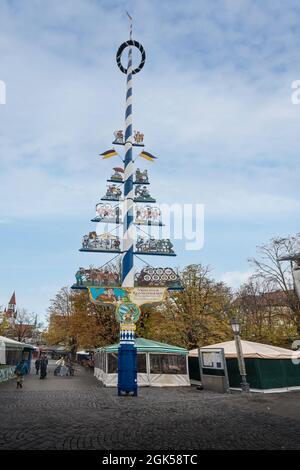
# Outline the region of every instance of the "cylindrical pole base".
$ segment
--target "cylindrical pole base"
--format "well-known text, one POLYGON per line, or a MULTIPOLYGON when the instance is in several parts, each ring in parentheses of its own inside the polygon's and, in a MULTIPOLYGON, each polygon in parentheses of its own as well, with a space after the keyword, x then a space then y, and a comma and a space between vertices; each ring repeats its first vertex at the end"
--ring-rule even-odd
POLYGON ((118 349, 118 396, 137 396, 137 353, 136 347, 132 344, 123 344, 121 343, 118 349))

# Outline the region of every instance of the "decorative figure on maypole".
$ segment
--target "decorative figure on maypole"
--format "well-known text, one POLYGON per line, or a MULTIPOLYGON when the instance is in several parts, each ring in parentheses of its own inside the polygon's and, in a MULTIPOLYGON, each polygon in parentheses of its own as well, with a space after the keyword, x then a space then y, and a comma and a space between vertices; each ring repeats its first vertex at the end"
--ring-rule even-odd
MULTIPOLYGON (((132 109, 132 77, 143 68, 146 56, 143 46, 132 38, 132 19, 127 12, 130 22, 130 38, 119 47, 116 57, 117 64, 122 73, 126 74, 126 93, 125 130, 115 131, 113 145, 124 146, 125 155, 123 160, 114 148, 101 153, 102 160, 118 156, 124 162, 124 167, 114 167, 108 183, 106 194, 96 206, 96 215, 91 221, 106 224, 106 232, 98 233, 94 230, 83 236, 80 251, 85 252, 115 253, 115 257, 121 257, 121 270, 117 272, 114 264, 106 263, 100 267, 79 268, 75 275, 76 281, 72 289, 84 289, 88 291, 91 302, 98 304, 106 303, 114 306, 115 315, 120 324, 120 343, 118 353, 118 395, 137 394, 137 361, 135 343, 136 322, 140 319, 140 306, 164 302, 168 291, 181 289, 180 281, 177 273, 171 268, 154 268, 148 264, 139 272, 134 271, 134 258, 146 255, 176 256, 170 239, 156 239, 148 235, 140 226, 163 226, 160 208, 152 205, 156 202, 148 190, 149 180, 148 171, 134 168, 133 147, 144 147, 144 134, 133 129, 132 109), (134 46, 141 52, 141 61, 137 69, 132 66, 132 51, 134 46), (116 227, 108 232, 108 224, 123 225, 123 240, 113 233, 116 227), (121 58, 125 48, 129 48, 127 69, 122 66, 121 58), (147 237, 141 234, 136 238, 136 230, 146 233, 147 237)), ((157 157, 142 149, 138 156, 148 161, 154 162, 157 157)))
POLYGON ((123 145, 124 143, 124 139, 123 130, 118 130, 114 132, 115 141, 114 139, 113 143, 115 144, 119 144, 123 145))
POLYGON ((123 179, 124 169, 120 167, 114 167, 113 169, 114 173, 111 175, 110 180, 108 180, 106 181, 113 182, 119 182, 123 183, 123 179))
POLYGON ((148 175, 148 174, 147 170, 145 170, 141 171, 138 167, 135 173, 135 183, 138 184, 149 184, 148 175))

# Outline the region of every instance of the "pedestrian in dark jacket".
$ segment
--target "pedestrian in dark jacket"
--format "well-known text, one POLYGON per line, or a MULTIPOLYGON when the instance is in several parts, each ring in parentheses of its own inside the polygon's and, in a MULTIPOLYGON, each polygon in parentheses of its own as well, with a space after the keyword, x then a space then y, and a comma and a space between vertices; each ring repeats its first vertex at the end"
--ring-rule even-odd
POLYGON ((40 363, 40 379, 44 379, 45 378, 47 374, 47 370, 48 360, 46 356, 42 356, 40 363))
POLYGON ((38 357, 35 362, 36 375, 37 375, 39 374, 40 364, 41 361, 38 357))

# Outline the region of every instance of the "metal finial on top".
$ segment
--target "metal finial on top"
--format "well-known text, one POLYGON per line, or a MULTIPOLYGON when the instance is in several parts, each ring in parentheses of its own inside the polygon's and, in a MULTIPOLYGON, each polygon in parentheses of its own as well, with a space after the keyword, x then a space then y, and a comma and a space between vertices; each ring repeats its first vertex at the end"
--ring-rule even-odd
POLYGON ((126 11, 127 16, 130 20, 130 39, 123 43, 122 43, 117 52, 116 57, 117 64, 120 70, 125 74, 127 74, 127 69, 122 66, 121 61, 121 57, 123 52, 125 48, 130 47, 132 46, 137 48, 140 51, 141 55, 141 61, 138 67, 132 70, 132 75, 133 75, 139 72, 143 67, 145 63, 146 55, 143 47, 139 42, 132 39, 132 23, 133 19, 131 15, 126 11))
POLYGON ((132 39, 132 35, 133 23, 133 19, 131 15, 129 14, 127 10, 125 10, 127 15, 130 20, 130 40, 132 39))

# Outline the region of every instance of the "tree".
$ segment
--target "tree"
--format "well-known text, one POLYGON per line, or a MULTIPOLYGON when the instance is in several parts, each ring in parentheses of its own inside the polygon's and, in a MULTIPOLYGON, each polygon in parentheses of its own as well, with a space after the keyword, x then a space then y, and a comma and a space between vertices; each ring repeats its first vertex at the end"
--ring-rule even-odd
POLYGON ((296 329, 293 320, 293 316, 289 306, 287 306, 285 294, 281 291, 273 291, 273 284, 271 284, 264 279, 253 276, 248 282, 241 286, 236 296, 235 302, 236 316, 241 325, 241 331, 243 339, 265 343, 269 343, 284 346, 290 346, 291 342, 296 338, 296 329))
POLYGON ((119 327, 114 314, 114 309, 108 305, 96 305, 90 301, 87 291, 74 292, 64 286, 51 301, 49 309, 49 324, 48 331, 45 337, 48 344, 58 344, 67 346, 74 356, 77 348, 93 348, 105 345, 110 343, 116 341, 118 337, 119 327))
POLYGON ((41 326, 41 323, 37 323, 37 316, 33 313, 21 308, 22 309, 18 309, 16 317, 13 322, 9 322, 9 327, 7 331, 7 335, 12 338, 16 339, 18 341, 23 342, 27 339, 32 339, 35 335, 35 334, 41 326))
POLYGON ((10 326, 7 318, 4 312, 3 311, 2 307, 0 307, 0 335, 2 336, 6 336, 9 330, 10 326))
POLYGON ((300 336, 300 302, 294 289, 292 270, 290 262, 280 262, 279 259, 287 254, 291 255, 298 251, 299 251, 299 234, 294 237, 281 238, 279 237, 271 239, 269 243, 259 246, 258 249, 259 257, 249 259, 250 263, 256 268, 255 276, 256 278, 268 284, 270 290, 274 291, 279 290, 284 293, 287 305, 290 309, 293 321, 296 327, 297 333, 300 336))
POLYGON ((72 294, 69 288, 63 287, 50 302, 50 306, 48 310, 49 316, 49 323, 48 332, 44 336, 45 340, 50 344, 63 344, 69 347, 74 355, 77 348, 77 338, 71 334, 71 318, 73 313, 72 300, 72 294))
POLYGON ((208 268, 201 265, 190 265, 185 268, 181 274, 181 278, 184 289, 182 292, 173 293, 165 303, 156 307, 152 307, 150 311, 147 311, 148 318, 144 324, 148 337, 160 341, 171 342, 189 349, 228 339, 232 337, 229 319, 228 307, 231 305, 232 295, 230 289, 222 283, 217 282, 210 278, 208 268))
POLYGON ((114 313, 115 309, 114 306, 105 304, 97 304, 97 305, 90 301, 88 294, 85 291, 80 294, 75 294, 73 300, 74 314, 72 320, 71 331, 77 332, 78 338, 78 342, 81 347, 100 347, 117 341, 119 333, 119 326, 114 313))

